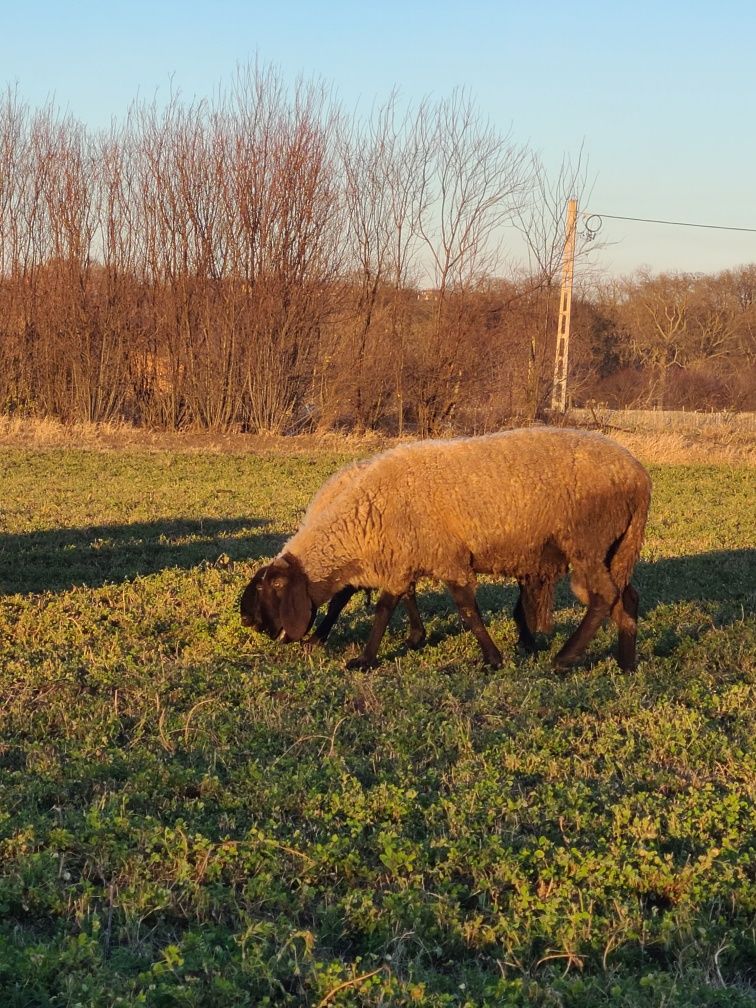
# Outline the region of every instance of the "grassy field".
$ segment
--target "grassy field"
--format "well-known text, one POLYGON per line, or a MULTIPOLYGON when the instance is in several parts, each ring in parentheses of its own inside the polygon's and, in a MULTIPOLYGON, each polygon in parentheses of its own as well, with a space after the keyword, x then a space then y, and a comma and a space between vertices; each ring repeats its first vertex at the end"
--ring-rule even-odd
POLYGON ((614 635, 601 630, 583 667, 560 678, 548 663, 579 615, 566 590, 558 598, 557 631, 549 652, 527 661, 514 656, 513 586, 487 583, 479 591, 483 611, 507 657, 500 671, 483 669, 473 637, 461 631, 449 599, 431 584, 418 595, 431 640, 421 653, 404 653, 401 616, 384 642, 381 667, 369 673, 344 670, 371 620, 358 596, 322 654, 310 657, 252 636, 238 625, 237 599, 255 564, 279 550, 314 490, 348 456, 5 448, 0 451, 0 1000, 2 1008, 41 1006, 492 1006, 743 1006, 756 1004, 756 507, 756 469, 723 465, 654 465, 655 503, 638 577, 642 608, 638 672, 623 676, 608 656, 614 635))

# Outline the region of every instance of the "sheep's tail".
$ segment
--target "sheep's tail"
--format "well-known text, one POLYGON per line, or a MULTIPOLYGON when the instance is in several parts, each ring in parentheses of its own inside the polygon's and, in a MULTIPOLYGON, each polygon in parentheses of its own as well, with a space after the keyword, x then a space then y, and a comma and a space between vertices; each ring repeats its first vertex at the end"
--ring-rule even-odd
POLYGON ((628 526, 613 548, 609 566, 613 581, 621 592, 629 583, 636 563, 640 555, 650 503, 651 486, 649 477, 643 469, 643 479, 638 481, 638 491, 635 497, 634 508, 628 526))

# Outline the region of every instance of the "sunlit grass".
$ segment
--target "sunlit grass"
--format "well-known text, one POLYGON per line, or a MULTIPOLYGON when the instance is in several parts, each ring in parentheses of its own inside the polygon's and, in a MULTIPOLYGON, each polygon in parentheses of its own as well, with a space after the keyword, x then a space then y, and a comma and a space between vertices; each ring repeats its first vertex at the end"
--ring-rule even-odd
POLYGON ((378 670, 348 673, 344 661, 365 637, 371 615, 357 595, 322 653, 311 657, 248 634, 238 623, 237 598, 254 566, 277 552, 317 487, 350 453, 299 456, 7 450, 0 455, 0 919, 0 1005, 26 1005, 569 1005, 753 1005, 756 902, 756 671, 754 470, 721 466, 655 466, 653 511, 637 580, 642 597, 638 672, 623 676, 610 656, 615 634, 602 628, 583 666, 567 677, 555 676, 549 662, 580 614, 566 588, 558 593, 555 636, 547 651, 525 661, 514 654, 513 587, 486 581, 480 603, 506 656, 501 671, 486 670, 443 591, 427 583, 418 597, 430 638, 422 652, 404 652, 401 616, 386 637, 378 670))

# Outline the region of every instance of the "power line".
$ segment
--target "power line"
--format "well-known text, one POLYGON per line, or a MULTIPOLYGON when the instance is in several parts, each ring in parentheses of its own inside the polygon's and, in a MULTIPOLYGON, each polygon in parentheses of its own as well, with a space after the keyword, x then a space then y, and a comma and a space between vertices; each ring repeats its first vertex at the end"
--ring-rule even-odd
POLYGON ((640 218, 634 217, 593 213, 585 217, 585 225, 587 230, 594 234, 600 229, 602 218, 619 220, 677 226, 734 231, 741 232, 756 233, 756 228, 738 227, 665 220, 640 218), (597 226, 592 226, 589 222, 597 219, 597 226))

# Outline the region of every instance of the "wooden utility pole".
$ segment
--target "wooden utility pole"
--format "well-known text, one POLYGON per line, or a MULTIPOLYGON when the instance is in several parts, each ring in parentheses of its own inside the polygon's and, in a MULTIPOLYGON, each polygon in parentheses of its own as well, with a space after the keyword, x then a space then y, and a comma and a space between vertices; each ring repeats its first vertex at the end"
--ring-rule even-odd
POLYGON ((569 199, 567 206, 566 235, 563 257, 561 290, 557 332, 553 386, 552 390, 551 411, 555 413, 565 413, 567 401, 567 379, 570 321, 574 268, 577 204, 576 199, 569 199))

